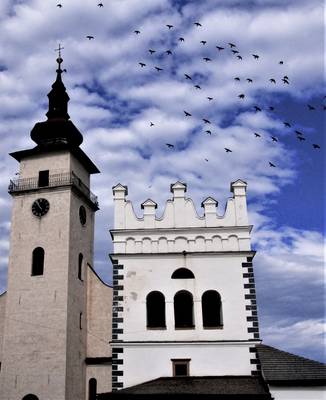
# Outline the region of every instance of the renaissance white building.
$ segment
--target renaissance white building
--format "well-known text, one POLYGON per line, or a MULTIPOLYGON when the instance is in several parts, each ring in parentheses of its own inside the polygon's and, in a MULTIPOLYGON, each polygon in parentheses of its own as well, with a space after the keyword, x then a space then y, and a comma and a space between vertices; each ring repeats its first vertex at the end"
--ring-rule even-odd
POLYGON ((49 94, 48 121, 35 124, 30 136, 36 144, 35 148, 10 153, 19 163, 19 179, 10 180, 9 191, 13 199, 8 274, 8 290, 0 296, 0 400, 91 400, 116 398, 161 398, 185 395, 202 399, 213 395, 217 399, 310 399, 315 400, 324 399, 325 365, 260 344, 253 261, 255 253, 250 244, 251 225, 248 220, 246 196, 247 184, 240 179, 231 183, 231 194, 223 217, 216 214, 217 201, 211 196, 202 201, 202 215, 197 214, 198 205, 186 196, 187 185, 182 182, 172 183, 162 217, 156 215, 157 204, 150 198, 142 203, 143 215, 140 219, 135 215, 132 203, 127 199, 128 187, 120 184, 113 187, 114 206, 113 249, 111 256, 113 268, 113 288, 103 282, 93 268, 94 221, 99 202, 90 190, 90 176, 100 171, 80 147, 83 137, 70 120, 67 107, 69 99, 62 81, 61 60, 59 56, 56 80, 49 94))

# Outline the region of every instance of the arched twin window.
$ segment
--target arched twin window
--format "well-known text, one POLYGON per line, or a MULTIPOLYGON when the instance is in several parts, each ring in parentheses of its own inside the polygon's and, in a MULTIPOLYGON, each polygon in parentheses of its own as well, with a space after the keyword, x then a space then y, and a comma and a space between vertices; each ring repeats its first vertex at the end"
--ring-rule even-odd
POLYGON ((147 328, 166 328, 165 313, 165 297, 161 292, 157 291, 153 291, 148 294, 146 299, 147 317, 147 328))
POLYGON ((205 291, 202 297, 202 306, 203 328, 214 328, 223 326, 222 318, 222 314, 221 299, 220 295, 217 291, 213 290, 205 291))
POLYGON ((32 255, 32 266, 31 275, 34 276, 43 275, 44 269, 44 250, 42 247, 38 247, 34 249, 32 255))

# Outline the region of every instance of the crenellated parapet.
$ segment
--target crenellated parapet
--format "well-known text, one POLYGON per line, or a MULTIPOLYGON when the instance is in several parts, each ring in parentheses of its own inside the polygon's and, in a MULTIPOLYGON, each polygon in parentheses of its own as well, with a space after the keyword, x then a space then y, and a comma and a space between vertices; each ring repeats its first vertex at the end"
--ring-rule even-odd
POLYGON ((156 214, 157 203, 151 199, 147 199, 140 205, 144 216, 136 217, 132 202, 126 199, 128 192, 128 188, 120 184, 113 187, 114 203, 114 227, 112 231, 114 238, 114 253, 132 253, 195 252, 220 251, 224 252, 233 251, 250 251, 250 234, 251 228, 248 224, 246 197, 246 182, 238 180, 231 183, 231 191, 233 196, 227 200, 224 216, 217 215, 217 208, 218 202, 212 197, 208 197, 200 204, 204 209, 204 215, 199 217, 192 199, 186 197, 187 185, 179 181, 171 185, 172 199, 167 200, 163 214, 159 218, 156 214))

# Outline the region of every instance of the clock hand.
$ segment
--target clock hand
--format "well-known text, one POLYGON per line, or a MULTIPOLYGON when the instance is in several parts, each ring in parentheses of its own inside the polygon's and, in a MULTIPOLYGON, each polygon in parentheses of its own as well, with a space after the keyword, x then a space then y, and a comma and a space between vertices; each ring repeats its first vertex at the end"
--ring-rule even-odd
POLYGON ((41 212, 42 210, 42 208, 39 202, 39 200, 37 200, 35 201, 40 210, 41 212))

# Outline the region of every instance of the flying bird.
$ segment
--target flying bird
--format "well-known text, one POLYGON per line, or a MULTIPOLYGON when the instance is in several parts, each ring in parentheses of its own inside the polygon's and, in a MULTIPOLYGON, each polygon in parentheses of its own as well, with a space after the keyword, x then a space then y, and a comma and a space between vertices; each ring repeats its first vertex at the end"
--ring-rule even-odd
POLYGON ((254 81, 250 78, 248 78, 246 79, 248 83, 252 83, 254 81))
POLYGON ((315 107, 309 104, 307 104, 307 106, 310 111, 315 110, 315 107))
POLYGON ((198 85, 193 86, 197 89, 201 89, 202 88, 198 85))
POLYGON ((89 40, 95 39, 93 38, 95 37, 88 35, 85 37, 89 40))
POLYGON ((269 106, 269 110, 272 111, 276 110, 275 109, 273 106, 269 106))
POLYGON ((168 24, 165 26, 167 26, 169 30, 173 28, 173 25, 168 24))
POLYGON ((273 78, 269 79, 270 82, 276 84, 276 80, 273 78))
POLYGON ((163 71, 163 69, 159 67, 155 66, 155 68, 158 72, 163 71))
POLYGON ((287 127, 291 127, 291 124, 287 122, 283 122, 284 126, 287 127))
POLYGON ((288 79, 282 78, 283 83, 285 84, 289 84, 289 81, 287 80, 288 79))
POLYGON ((171 50, 168 50, 167 49, 166 54, 171 55, 172 55, 172 51, 171 50))
POLYGON ((318 149, 320 149, 320 146, 317 144, 313 144, 313 146, 312 144, 313 148, 318 149))
POLYGON ((201 27, 202 26, 199 22, 195 22, 194 25, 198 26, 196 27, 201 27))
POLYGON ((216 46, 216 47, 218 50, 219 51, 226 49, 224 47, 216 46))
POLYGON ((285 63, 283 61, 279 61, 279 65, 280 63, 281 65, 285 63))
POLYGON ((58 3, 57 6, 58 8, 62 8, 62 4, 58 3))
POLYGON ((139 62, 139 64, 141 67, 145 67, 147 65, 145 63, 139 62))
POLYGON ((140 35, 140 31, 139 30, 135 30, 134 33, 138 35, 139 33, 140 35))
POLYGON ((213 133, 209 130, 206 130, 205 132, 210 135, 213 133))
POLYGON ((186 111, 184 111, 185 115, 185 116, 189 117, 187 116, 192 116, 191 113, 190 113, 186 111))
POLYGON ((271 136, 272 141, 274 142, 278 142, 278 139, 276 138, 277 137, 271 136))
POLYGON ((208 162, 209 160, 205 158, 205 161, 208 162))
POLYGON ((243 56, 238 55, 237 54, 237 58, 240 60, 244 59, 241 57, 243 56))
POLYGON ((302 137, 303 133, 297 130, 295 130, 295 132, 297 135, 301 135, 302 137))
POLYGON ((205 57, 202 59, 207 62, 211 62, 213 60, 209 59, 211 58, 205 57))
POLYGON ((283 78, 287 80, 289 80, 288 76, 284 76, 283 78))
POLYGON ((306 139, 305 138, 301 136, 297 136, 297 139, 300 141, 305 141, 306 139))
POLYGON ((214 99, 211 97, 207 97, 208 100, 211 101, 214 99))
POLYGON ((184 74, 186 78, 187 79, 192 80, 191 76, 187 74, 184 74))
POLYGON ((274 163, 269 162, 269 166, 272 167, 276 167, 276 165, 272 164, 274 163))
POLYGON ((254 58, 255 59, 259 59, 259 55, 256 54, 252 54, 252 55, 254 58))
POLYGON ((204 40, 203 40, 199 42, 204 45, 208 42, 204 40))
POLYGON ((98 3, 98 7, 100 7, 100 8, 104 6, 103 3, 98 3))
POLYGON ((178 40, 182 42, 184 42, 184 38, 182 37, 181 36, 178 40))
POLYGON ((150 122, 150 125, 151 127, 155 125, 154 124, 153 122, 150 122))
POLYGON ((150 54, 152 54, 156 52, 155 50, 150 49, 148 50, 150 54))
POLYGON ((254 133, 255 137, 261 137, 261 135, 257 133, 254 133))
POLYGON ((224 148, 226 152, 226 153, 231 152, 233 151, 228 148, 224 148))
POLYGON ((203 121, 208 124, 212 124, 211 123, 208 119, 203 118, 203 121))
POLYGON ((239 94, 238 96, 240 99, 244 99, 245 97, 245 95, 244 94, 239 94))
POLYGON ((235 77, 234 80, 239 81, 240 81, 240 78, 239 77, 235 77))
POLYGON ((260 107, 256 106, 254 106, 256 112, 261 112, 262 111, 260 107))
POLYGON ((233 54, 237 54, 240 52, 237 50, 231 50, 233 54))
POLYGON ((228 43, 231 48, 237 47, 236 46, 236 45, 232 43, 228 43))
POLYGON ((174 148, 174 145, 169 143, 166 143, 166 146, 169 148, 174 148))

